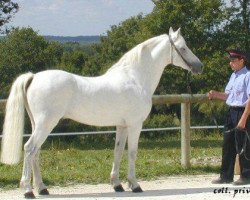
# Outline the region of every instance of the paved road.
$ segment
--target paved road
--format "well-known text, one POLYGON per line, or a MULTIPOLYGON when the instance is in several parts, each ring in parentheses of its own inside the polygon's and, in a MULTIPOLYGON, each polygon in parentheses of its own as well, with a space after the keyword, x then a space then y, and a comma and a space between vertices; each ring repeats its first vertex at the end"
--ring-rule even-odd
MULTIPOLYGON (((211 184, 211 180, 217 177, 217 175, 200 175, 198 176, 174 176, 163 178, 159 180, 147 182, 145 181, 141 181, 140 184, 144 191, 143 193, 137 194, 132 193, 127 187, 126 183, 123 184, 126 189, 126 191, 122 193, 115 193, 112 188, 107 184, 89 185, 80 185, 65 187, 57 187, 49 188, 51 195, 49 196, 37 196, 37 199, 60 200, 80 200, 78 199, 91 200, 97 199, 106 200, 164 200, 183 200, 223 200, 230 199, 239 200, 250 199, 250 185, 236 187, 231 184, 227 184, 215 185, 211 184)), ((19 189, 6 191, 0 190, 0 200, 10 200, 23 199, 23 192, 19 189)))

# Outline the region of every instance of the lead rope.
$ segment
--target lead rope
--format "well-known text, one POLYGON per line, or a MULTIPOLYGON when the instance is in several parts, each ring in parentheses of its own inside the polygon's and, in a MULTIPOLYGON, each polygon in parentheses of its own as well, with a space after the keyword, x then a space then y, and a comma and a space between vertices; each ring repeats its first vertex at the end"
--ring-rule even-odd
MULTIPOLYGON (((173 46, 171 42, 170 43, 170 64, 173 65, 173 46)), ((170 36, 169 39, 170 41, 170 36)))
POLYGON ((236 152, 238 155, 242 155, 244 152, 244 156, 247 161, 250 161, 250 157, 249 159, 246 155, 247 141, 250 142, 250 137, 248 131, 245 129, 244 129, 235 128, 231 129, 227 131, 224 132, 227 133, 233 133, 234 131, 235 137, 235 144, 236 152), (245 133, 244 139, 244 143, 242 148, 240 149, 242 150, 239 150, 238 145, 238 141, 236 135, 239 132, 237 131, 241 131, 245 133))
POLYGON ((188 94, 192 95, 191 82, 191 74, 189 70, 188 72, 186 72, 185 76, 186 74, 186 87, 188 94))
POLYGON ((211 115, 210 113, 211 117, 212 120, 216 126, 216 127, 219 132, 219 126, 217 120, 213 111, 213 105, 212 107, 213 103, 211 99, 208 104, 210 111, 211 115))
MULTIPOLYGON (((187 87, 186 85, 188 93, 191 95, 194 93, 192 93, 191 82, 191 75, 190 71, 188 72, 186 72, 186 77, 187 87)), ((209 101, 209 108, 211 112, 211 116, 212 120, 216 126, 216 127, 219 131, 219 126, 215 116, 213 112, 212 101, 209 101)))
POLYGON ((250 158, 247 157, 246 152, 247 145, 247 141, 250 142, 250 139, 248 131, 245 129, 237 129, 236 127, 235 132, 235 142, 237 155, 238 153, 239 155, 243 154, 246 160, 249 161, 250 161, 250 158), (245 133, 244 138, 244 143, 241 150, 239 151, 237 138, 236 135, 238 131, 243 131, 245 133))
POLYGON ((210 112, 211 118, 214 123, 215 124, 218 131, 219 131, 219 126, 217 120, 213 111, 213 102, 211 98, 208 103, 208 105, 210 112))

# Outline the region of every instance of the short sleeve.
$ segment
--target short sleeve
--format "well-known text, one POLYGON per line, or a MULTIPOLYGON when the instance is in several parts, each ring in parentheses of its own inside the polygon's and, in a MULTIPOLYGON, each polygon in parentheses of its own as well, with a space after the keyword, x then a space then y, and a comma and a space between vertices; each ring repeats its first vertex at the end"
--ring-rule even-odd
POLYGON ((245 78, 245 82, 246 90, 248 98, 250 97, 250 71, 248 72, 247 73, 245 78))
POLYGON ((229 94, 233 87, 233 83, 235 78, 235 74, 233 72, 232 75, 231 75, 228 83, 225 88, 225 93, 228 94, 229 94))

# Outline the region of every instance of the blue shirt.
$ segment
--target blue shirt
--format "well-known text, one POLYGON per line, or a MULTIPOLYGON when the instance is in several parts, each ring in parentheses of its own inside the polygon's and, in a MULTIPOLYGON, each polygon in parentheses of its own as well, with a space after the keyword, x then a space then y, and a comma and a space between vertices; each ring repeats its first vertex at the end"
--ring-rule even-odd
POLYGON ((250 71, 248 71, 246 67, 245 67, 241 69, 241 70, 233 72, 225 89, 225 93, 229 94, 228 95, 228 97, 226 101, 226 104, 230 106, 234 106, 245 107, 247 101, 250 95, 250 71))

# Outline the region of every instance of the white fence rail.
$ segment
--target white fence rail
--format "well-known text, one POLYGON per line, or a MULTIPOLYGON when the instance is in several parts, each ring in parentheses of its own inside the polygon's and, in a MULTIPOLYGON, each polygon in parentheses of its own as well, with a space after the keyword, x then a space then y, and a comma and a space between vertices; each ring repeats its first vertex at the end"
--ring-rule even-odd
MULTIPOLYGON (((53 133, 49 134, 49 137, 54 136, 67 136, 84 135, 90 135, 107 134, 113 134, 117 132, 114 130, 109 130, 107 131, 93 131, 79 132, 75 132, 57 133, 53 133)), ((181 130, 181 129, 180 125, 179 127, 174 127, 156 128, 142 129, 142 132, 147 132, 166 131, 177 130, 181 130)), ((221 125, 219 126, 191 126, 190 129, 222 129, 225 127, 221 125)), ((24 134, 23 137, 29 137, 32 135, 30 134, 24 134)), ((2 138, 2 135, 0 135, 0 138, 2 138)))
MULTIPOLYGON (((172 104, 181 104, 181 126, 179 127, 154 128, 150 129, 144 129, 141 131, 146 132, 158 131, 177 130, 181 130, 181 162, 182 166, 186 168, 191 166, 190 165, 191 152, 190 149, 190 129, 213 129, 218 128, 222 130, 223 126, 190 126, 190 109, 191 103, 197 103, 206 102, 210 101, 206 95, 204 94, 182 94, 180 95, 163 95, 153 96, 153 104, 155 105, 172 104)), ((51 133, 50 136, 63 136, 76 135, 99 134, 111 134, 116 132, 114 131, 99 131, 95 132, 91 131, 92 132, 84 132, 62 133, 51 133)), ((0 100, 0 111, 4 109, 5 108, 6 100, 0 100)), ((24 137, 29 137, 30 135, 25 133, 24 137)))

